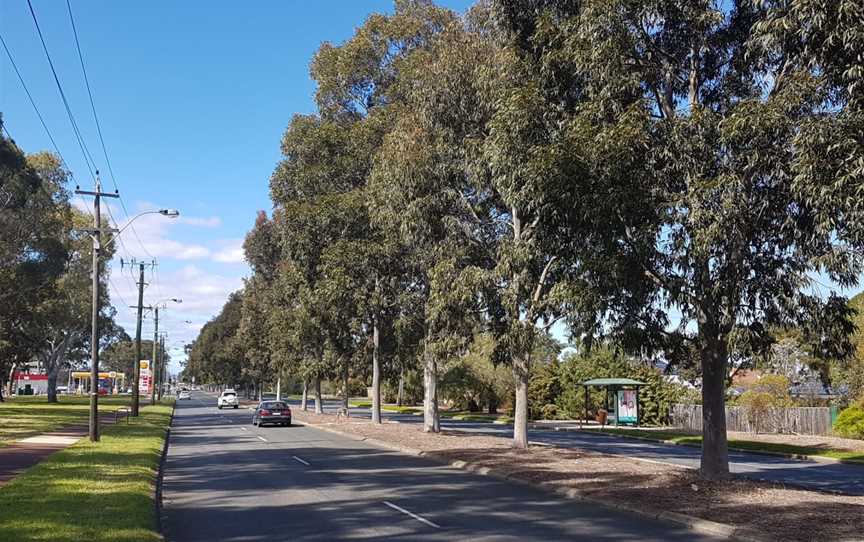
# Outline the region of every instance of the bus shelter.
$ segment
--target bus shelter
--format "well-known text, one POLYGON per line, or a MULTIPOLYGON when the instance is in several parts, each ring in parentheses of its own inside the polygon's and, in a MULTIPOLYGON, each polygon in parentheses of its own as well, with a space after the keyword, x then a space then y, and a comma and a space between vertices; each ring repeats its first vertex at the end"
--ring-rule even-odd
POLYGON ((610 403, 610 398, 614 398, 613 406, 615 427, 621 423, 639 426, 639 388, 647 384, 630 378, 599 378, 581 382, 585 389, 585 421, 588 422, 588 411, 590 388, 595 387, 603 388, 604 394, 604 404, 607 409, 610 403))

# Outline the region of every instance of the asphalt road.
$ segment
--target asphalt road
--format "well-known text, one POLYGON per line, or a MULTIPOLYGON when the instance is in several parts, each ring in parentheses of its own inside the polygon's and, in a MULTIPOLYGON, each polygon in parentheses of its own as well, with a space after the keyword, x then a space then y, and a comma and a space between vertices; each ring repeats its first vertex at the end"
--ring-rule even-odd
POLYGON ((216 410, 214 398, 194 391, 192 400, 178 402, 164 472, 163 509, 167 540, 174 542, 205 541, 228 541, 443 540, 706 540, 673 524, 647 520, 607 508, 562 499, 534 489, 456 470, 419 458, 382 449, 306 426, 253 428, 249 410, 216 410))
MULTIPOLYGON (((819 462, 810 460, 800 460, 743 452, 730 452, 730 470, 734 473, 754 479, 783 483, 817 490, 864 496, 864 465, 819 462)), ((577 448, 606 453, 620 454, 651 461, 656 461, 694 468, 699 468, 701 452, 699 448, 665 444, 580 431, 535 430, 528 431, 531 441, 563 447, 577 448)), ((441 418, 442 428, 512 437, 512 425, 480 422, 461 421, 441 418)), ((406 423, 422 423, 422 416, 382 411, 383 418, 406 423)), ((372 417, 368 408, 351 408, 352 416, 372 417)), ((337 410, 342 403, 330 400, 325 402, 325 411, 337 410)))

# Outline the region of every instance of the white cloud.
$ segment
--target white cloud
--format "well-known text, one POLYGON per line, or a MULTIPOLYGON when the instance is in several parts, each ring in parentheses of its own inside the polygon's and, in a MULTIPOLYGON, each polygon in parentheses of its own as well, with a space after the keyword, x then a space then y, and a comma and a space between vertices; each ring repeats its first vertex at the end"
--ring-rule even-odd
POLYGON ((184 217, 181 215, 179 222, 190 225, 211 228, 219 227, 222 223, 220 218, 216 216, 208 217, 184 217))
POLYGON ((222 263, 241 263, 245 261, 245 254, 243 248, 243 239, 237 239, 223 242, 225 246, 221 250, 217 251, 213 254, 213 260, 222 263))
MULTIPOLYGON (((202 326, 220 311, 230 294, 243 286, 243 277, 240 273, 232 275, 224 274, 190 264, 172 271, 158 270, 155 277, 149 269, 145 271, 144 305, 150 305, 159 301, 173 298, 182 299, 182 304, 168 302, 165 310, 160 310, 160 331, 168 332, 169 344, 178 347, 195 339, 202 326)), ((137 270, 134 277, 128 266, 121 270, 119 264, 112 266, 110 286, 111 301, 117 310, 116 320, 134 337, 136 314, 135 310, 123 306, 137 303, 137 270)), ((142 337, 149 339, 153 334, 154 326, 151 314, 146 314, 142 328, 142 337)), ((177 362, 183 358, 181 351, 172 354, 177 362)), ((172 364, 172 371, 179 371, 179 364, 172 364)))

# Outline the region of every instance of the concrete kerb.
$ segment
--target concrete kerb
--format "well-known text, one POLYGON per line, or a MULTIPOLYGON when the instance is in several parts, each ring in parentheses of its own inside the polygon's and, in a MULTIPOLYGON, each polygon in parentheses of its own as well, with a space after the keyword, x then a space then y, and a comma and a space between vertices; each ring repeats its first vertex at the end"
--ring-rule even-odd
POLYGON ((638 507, 615 501, 597 498, 575 488, 563 488, 550 486, 549 484, 533 482, 520 478, 517 473, 506 473, 490 467, 460 460, 452 460, 435 453, 398 445, 368 437, 359 437, 325 425, 305 423, 309 427, 336 434, 360 442, 365 442, 377 447, 424 458, 457 469, 550 492, 562 497, 631 513, 649 519, 666 521, 682 525, 694 533, 748 542, 765 542, 772 540, 751 529, 693 517, 674 512, 659 511, 644 507, 638 507))
POLYGON ((162 501, 163 493, 164 468, 167 457, 171 429, 176 409, 176 400, 173 404, 168 426, 166 430, 162 453, 159 464, 155 487, 154 502, 158 533, 162 536, 163 540, 167 540, 164 518, 162 511, 163 505, 162 501))

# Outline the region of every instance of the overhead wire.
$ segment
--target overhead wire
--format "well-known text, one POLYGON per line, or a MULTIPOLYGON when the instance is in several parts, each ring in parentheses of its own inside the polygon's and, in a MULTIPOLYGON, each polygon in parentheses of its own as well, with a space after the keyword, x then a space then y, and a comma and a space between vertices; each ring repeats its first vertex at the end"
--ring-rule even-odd
MULTIPOLYGON (((154 259, 152 255, 142 241, 134 225, 129 222, 131 216, 120 193, 118 183, 110 159, 95 104, 92 88, 90 84, 83 53, 71 4, 71 0, 66 0, 67 11, 72 29, 77 53, 93 117, 104 158, 112 184, 117 195, 126 220, 132 233, 142 250, 149 258, 154 259)), ((122 237, 118 237, 121 247, 128 259, 132 257, 132 253, 125 244, 122 237)), ((108 215, 115 227, 119 228, 119 222, 114 216, 109 205, 105 205, 108 215)), ((133 278, 132 285, 134 290, 135 282, 133 278)), ((122 274, 128 280, 132 278, 122 274)))
MULTIPOLYGON (((66 0, 68 14, 73 33, 76 48, 90 103, 93 116, 104 157, 112 183, 119 200, 127 222, 131 216, 120 193, 118 184, 110 160, 95 105, 95 102, 89 80, 78 35, 70 0, 66 0)), ((143 243, 138 233, 133 224, 129 224, 130 229, 136 239, 142 250, 151 260, 155 259, 143 243)), ((119 228, 119 223, 111 216, 115 223, 119 228)))
POLYGON ((32 4, 31 0, 27 0, 29 10, 39 37, 56 85, 60 94, 65 109, 73 129, 76 139, 84 157, 85 162, 92 177, 96 176, 94 171, 98 170, 91 154, 84 141, 77 123, 72 112, 65 92, 57 74, 53 61, 48 50, 47 45, 32 4))
POLYGON ((14 59, 10 50, 0 33, 0 40, 12 67, 26 95, 51 143, 54 150, 71 179, 75 182, 74 176, 58 146, 39 109, 14 59))

